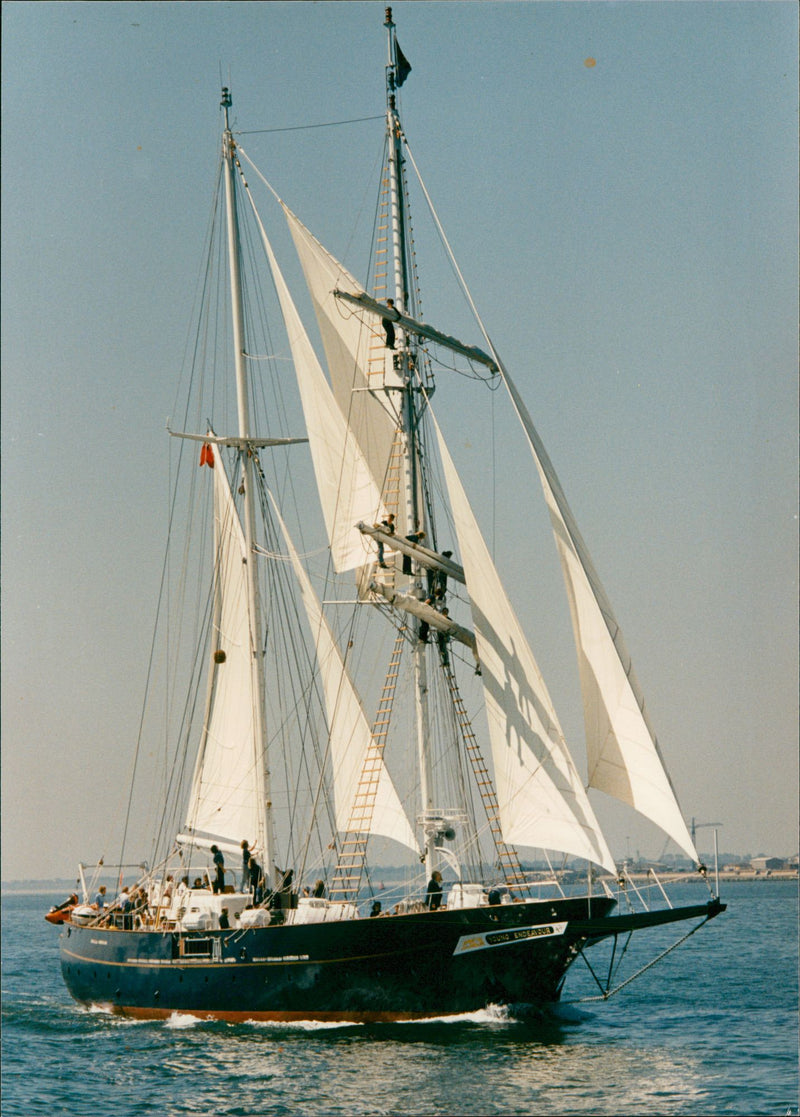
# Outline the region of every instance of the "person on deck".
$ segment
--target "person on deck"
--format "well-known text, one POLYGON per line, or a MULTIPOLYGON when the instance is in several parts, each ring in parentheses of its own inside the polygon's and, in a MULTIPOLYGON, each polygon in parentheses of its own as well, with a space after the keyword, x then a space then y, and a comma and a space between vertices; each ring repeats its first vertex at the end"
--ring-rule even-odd
POLYGON ((102 885, 99 888, 94 900, 94 905, 98 911, 102 911, 105 905, 106 899, 106 886, 102 885))
POLYGON ((427 886, 426 904, 430 911, 438 910, 441 906, 442 900, 442 874, 437 870, 432 873, 432 876, 427 886))
POLYGON ((210 849, 213 855, 213 860, 216 872, 212 887, 213 893, 222 893, 224 890, 224 879, 225 871, 223 854, 216 845, 211 845, 210 849))
POLYGON ((261 868, 254 856, 251 855, 249 863, 249 880, 250 886, 253 896, 253 903, 257 906, 261 904, 263 897, 263 876, 261 868))
POLYGON ((118 895, 116 903, 119 909, 122 913, 122 923, 123 929, 128 930, 132 929, 133 922, 132 913, 132 906, 130 894, 126 886, 123 886, 118 895))
POLYGON ((242 852, 242 863, 241 890, 245 891, 248 889, 250 877, 249 868, 252 855, 249 843, 246 839, 241 841, 240 845, 242 852))

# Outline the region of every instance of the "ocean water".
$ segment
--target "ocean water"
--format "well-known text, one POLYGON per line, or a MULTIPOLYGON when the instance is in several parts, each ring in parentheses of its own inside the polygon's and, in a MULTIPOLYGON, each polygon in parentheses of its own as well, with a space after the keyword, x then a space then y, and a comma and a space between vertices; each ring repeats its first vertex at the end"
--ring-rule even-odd
MULTIPOLYGON (((4 893, 2 919, 2 1117, 83 1117, 106 1111, 117 1117, 204 1115, 211 1117, 255 1117, 259 1115, 457 1114, 798 1115, 798 892, 791 881, 730 884, 722 894, 730 908, 606 1003, 580 1000, 598 991, 591 975, 579 962, 568 980, 563 1006, 523 1021, 493 1007, 456 1020, 384 1025, 229 1025, 176 1016, 166 1022, 131 1022, 99 1010, 80 1009, 70 999, 60 977, 56 928, 44 923, 43 914, 64 896, 4 893)), ((668 928, 657 931, 658 946, 666 948, 681 932, 668 928)), ((686 885, 680 901, 694 902, 698 894, 686 885)), ((647 949, 631 961, 635 969, 650 954, 647 949)))

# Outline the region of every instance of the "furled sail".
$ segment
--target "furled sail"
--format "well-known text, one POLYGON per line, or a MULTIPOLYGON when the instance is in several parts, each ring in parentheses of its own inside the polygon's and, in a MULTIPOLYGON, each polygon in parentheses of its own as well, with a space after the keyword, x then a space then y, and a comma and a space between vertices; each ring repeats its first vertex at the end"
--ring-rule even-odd
POLYGON ((699 859, 667 774, 621 632, 609 600, 603 588, 554 469, 522 399, 508 373, 497 360, 515 408, 527 436, 542 483, 566 583, 578 656, 586 728, 589 785, 622 800, 654 822, 694 861, 699 859))
MULTIPOLYGON (((333 294, 338 289, 360 294, 363 290, 352 275, 320 243, 293 213, 283 205, 317 318, 335 398, 358 444, 379 489, 383 489, 399 423, 398 412, 401 382, 389 357, 392 352, 385 349, 383 336, 365 327, 358 315, 349 312, 333 294)), ((397 510, 398 534, 406 535, 404 512, 402 508, 397 510)))
POLYGON ((590 860, 615 873, 613 860, 567 747, 551 700, 527 640, 505 592, 437 424, 437 433, 471 604, 486 703, 503 838, 506 843, 556 850, 590 860))
POLYGON ((258 219, 261 235, 269 260, 293 356, 309 440, 316 480, 335 568, 339 573, 361 566, 375 556, 374 544, 367 542, 356 526, 363 518, 371 522, 384 519, 386 515, 377 486, 367 463, 333 395, 299 315, 262 224, 258 219))
POLYGON ((212 466, 215 516, 215 599, 209 684, 202 738, 197 758, 182 840, 207 845, 213 840, 228 851, 238 850, 242 838, 252 842, 264 833, 264 790, 261 784, 262 761, 259 755, 263 742, 256 740, 258 689, 256 677, 257 661, 251 646, 246 575, 247 558, 244 535, 221 456, 208 448, 202 459, 212 466))
MULTIPOLYGON (((371 733, 359 698, 341 655, 333 633, 323 613, 320 602, 301 562, 273 497, 273 503, 299 587, 315 644, 328 719, 333 778, 336 826, 341 832, 348 829, 351 811, 371 739, 371 733)), ((417 852, 418 844, 385 764, 381 759, 376 796, 370 829, 371 833, 391 838, 417 852)))

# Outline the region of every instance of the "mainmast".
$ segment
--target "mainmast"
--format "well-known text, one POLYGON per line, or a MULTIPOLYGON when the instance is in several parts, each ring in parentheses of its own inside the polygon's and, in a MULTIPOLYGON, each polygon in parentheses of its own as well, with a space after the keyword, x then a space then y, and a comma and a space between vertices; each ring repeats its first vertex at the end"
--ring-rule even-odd
POLYGON ((251 665, 253 676, 252 692, 255 696, 253 715, 253 769, 256 792, 258 828, 256 846, 262 854, 265 873, 270 875, 273 862, 274 844, 269 772, 265 757, 263 653, 264 644, 254 547, 255 537, 255 522, 253 446, 250 425, 248 379, 244 339, 244 320, 242 300, 242 276, 235 180, 236 146, 230 129, 228 111, 232 103, 229 89, 223 87, 221 105, 224 112, 223 157, 225 177, 229 263, 238 421, 244 497, 243 531, 245 540, 251 665))
MULTIPOLYGON (((404 164, 402 153, 402 132, 398 115, 396 91, 407 75, 408 65, 398 48, 391 7, 387 7, 385 14, 388 52, 386 70, 388 160, 395 308, 402 314, 409 312, 409 273, 407 253, 407 226, 405 209, 404 164)), ((401 428, 404 452, 404 491, 406 507, 406 522, 411 533, 423 532, 428 543, 430 534, 425 516, 425 503, 420 493, 419 458, 417 450, 418 418, 415 404, 416 390, 415 342, 407 332, 397 330, 395 365, 402 383, 401 428)), ((434 811, 432 765, 429 743, 428 684, 425 645, 420 639, 420 619, 411 616, 414 667, 417 747, 419 764, 421 805, 423 820, 434 811)), ((436 835, 423 821, 426 868, 429 876, 437 866, 436 835)), ((412 594, 424 598, 423 575, 417 565, 413 578, 412 594)))

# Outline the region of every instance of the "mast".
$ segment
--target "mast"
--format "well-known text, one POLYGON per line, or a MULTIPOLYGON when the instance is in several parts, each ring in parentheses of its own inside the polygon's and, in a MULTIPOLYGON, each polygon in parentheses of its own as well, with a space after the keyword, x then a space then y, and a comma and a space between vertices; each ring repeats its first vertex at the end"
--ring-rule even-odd
MULTIPOLYGON (((399 55, 391 7, 386 7, 385 24, 387 31, 387 54, 386 77, 388 158, 395 308, 402 314, 408 313, 409 285, 404 198, 401 130, 396 101, 396 89, 406 76, 398 73, 399 55)), ((404 482, 407 523, 413 532, 425 531, 428 538, 424 501, 420 499, 417 447, 417 418, 415 404, 415 363, 408 333, 402 329, 397 332, 396 342, 398 351, 395 361, 402 383, 401 427, 404 451, 404 482)), ((425 645, 420 639, 420 619, 413 616, 412 627, 417 749, 419 766, 421 807, 423 819, 434 810, 432 767, 429 740, 428 684, 425 645)), ((428 876, 437 868, 436 835, 431 827, 423 825, 426 869, 428 876)), ((414 573, 412 593, 420 598, 424 596, 418 568, 414 573)))
POLYGON ((235 142, 230 130, 228 113, 232 100, 229 90, 223 87, 221 104, 224 114, 223 156, 225 176, 229 266, 231 287, 231 304, 240 449, 244 490, 244 531, 247 573, 247 587, 251 665, 255 700, 253 714, 253 768, 256 791, 258 830, 256 845, 262 855, 265 874, 270 874, 273 863, 274 842, 269 773, 265 755, 263 654, 264 636, 261 620, 256 565, 254 558, 255 520, 252 431, 250 427, 248 379, 245 354, 239 231, 235 184, 235 142))

